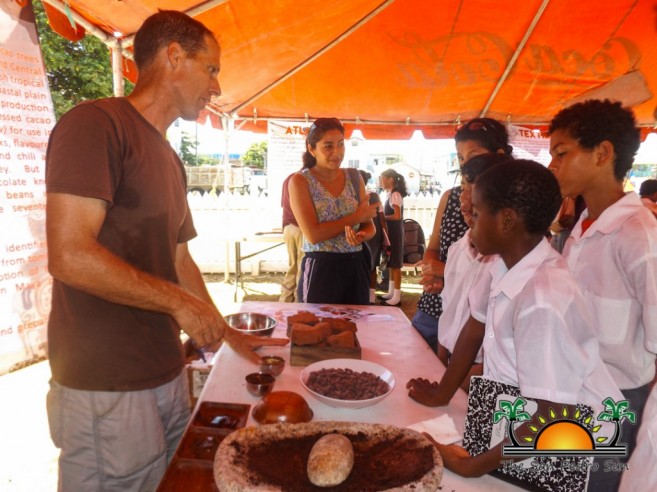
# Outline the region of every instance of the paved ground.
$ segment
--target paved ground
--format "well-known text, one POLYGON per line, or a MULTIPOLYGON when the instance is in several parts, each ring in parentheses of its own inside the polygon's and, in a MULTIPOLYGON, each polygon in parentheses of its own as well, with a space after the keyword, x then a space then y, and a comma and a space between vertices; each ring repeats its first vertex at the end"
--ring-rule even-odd
MULTIPOLYGON (((2 401, 0 405, 0 492, 48 492, 56 490, 58 449, 53 446, 49 434, 45 404, 50 372, 48 362, 44 361, 0 377, 0 397, 2 401)), ((271 275, 263 274, 259 278, 245 277, 244 291, 239 291, 239 300, 277 300, 280 293, 280 275, 271 275)), ((222 276, 205 276, 211 294, 219 308, 225 314, 230 314, 235 309, 233 303, 234 285, 221 282, 222 276)), ((415 277, 405 275, 403 286, 402 308, 407 315, 414 313, 420 290, 415 277)))

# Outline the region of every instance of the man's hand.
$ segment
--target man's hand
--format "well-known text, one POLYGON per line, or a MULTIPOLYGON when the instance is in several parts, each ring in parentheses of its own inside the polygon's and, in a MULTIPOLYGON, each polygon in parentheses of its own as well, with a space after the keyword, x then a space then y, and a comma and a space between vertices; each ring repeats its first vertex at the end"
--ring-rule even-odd
POLYGON ((253 362, 258 362, 260 357, 254 351, 263 346, 283 346, 289 343, 289 339, 264 337, 242 333, 232 329, 225 321, 215 306, 194 296, 190 295, 187 300, 175 314, 174 318, 181 328, 187 333, 197 346, 205 348, 218 345, 222 340, 230 344, 233 349, 240 355, 253 362))
POLYGON ((188 295, 180 305, 179 309, 172 314, 173 317, 182 330, 189 335, 198 347, 204 347, 215 343, 223 339, 225 331, 229 328, 214 305, 204 301, 193 295, 188 295))
POLYGON ((441 390, 438 382, 430 382, 429 380, 422 378, 414 378, 407 382, 406 387, 409 391, 408 396, 421 404, 432 407, 448 405, 450 399, 446 397, 441 390))
POLYGON ((233 329, 229 326, 216 308, 212 305, 204 302, 192 296, 192 300, 181 313, 176 316, 176 320, 183 329, 191 338, 197 346, 214 352, 224 340, 241 356, 255 363, 259 362, 260 356, 254 351, 263 346, 283 346, 289 344, 289 339, 283 338, 274 338, 243 333, 233 329))
POLYGON ((275 338, 263 336, 258 336, 239 332, 227 326, 225 333, 225 341, 241 356, 255 363, 259 363, 261 357, 255 351, 263 346, 285 346, 291 341, 286 338, 275 338))

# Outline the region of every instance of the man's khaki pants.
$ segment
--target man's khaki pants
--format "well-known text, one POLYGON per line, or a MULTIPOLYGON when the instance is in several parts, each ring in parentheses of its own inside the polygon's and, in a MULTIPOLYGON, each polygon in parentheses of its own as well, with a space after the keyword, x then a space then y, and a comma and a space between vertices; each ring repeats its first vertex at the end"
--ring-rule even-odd
POLYGON ((293 224, 289 224, 284 227, 283 233, 288 255, 288 270, 281 284, 281 291, 280 302, 297 302, 297 289, 301 268, 301 261, 304 255, 302 250, 303 242, 303 235, 299 227, 293 224))

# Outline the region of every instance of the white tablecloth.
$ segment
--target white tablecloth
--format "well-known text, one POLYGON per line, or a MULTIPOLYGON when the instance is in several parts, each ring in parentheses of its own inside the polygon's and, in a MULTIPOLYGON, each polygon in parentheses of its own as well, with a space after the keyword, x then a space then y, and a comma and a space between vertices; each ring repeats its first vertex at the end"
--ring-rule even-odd
MULTIPOLYGON (((286 337, 287 317, 301 310, 313 311, 319 316, 338 316, 340 311, 354 317, 358 327, 357 335, 362 349, 361 358, 384 366, 393 373, 396 384, 391 394, 378 404, 361 409, 346 409, 330 407, 318 401, 304 389, 300 382, 300 374, 303 367, 289 365, 290 355, 290 346, 260 349, 262 353, 279 355, 286 359, 286 366, 282 374, 277 377, 274 391, 284 390, 297 392, 304 397, 314 412, 314 420, 332 420, 390 424, 403 427, 446 414, 452 418, 458 431, 462 436, 467 404, 466 393, 460 389, 447 407, 428 407, 420 404, 408 397, 405 386, 408 380, 414 377, 422 377, 432 380, 439 380, 445 369, 436 356, 412 326, 402 311, 398 308, 381 306, 339 306, 269 302, 246 302, 239 305, 238 312, 255 312, 270 315, 279 320, 272 337, 286 337)), ((215 356, 214 365, 198 401, 211 401, 249 404, 253 407, 261 398, 252 396, 246 389, 244 375, 258 370, 256 365, 238 356, 229 346, 224 345, 215 356)), ((443 491, 491 491, 522 490, 490 476, 473 479, 462 478, 445 470, 442 486, 443 491)), ((250 415, 247 425, 258 425, 250 415)))

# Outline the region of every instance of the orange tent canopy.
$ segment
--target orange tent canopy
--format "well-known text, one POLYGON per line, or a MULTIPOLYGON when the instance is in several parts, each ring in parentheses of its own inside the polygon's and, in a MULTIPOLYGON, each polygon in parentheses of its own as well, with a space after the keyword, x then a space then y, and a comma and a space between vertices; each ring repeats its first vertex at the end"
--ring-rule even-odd
MULTIPOLYGON (((213 30, 222 47, 221 97, 207 108, 211 113, 238 116, 257 126, 267 119, 301 120, 334 115, 347 123, 347 130, 360 129, 366 138, 408 138, 419 128, 428 138, 451 137, 458 122, 483 115, 524 126, 545 127, 555 113, 573 101, 590 97, 618 99, 633 109, 645 132, 656 127, 657 83, 657 0, 522 0, 440 0, 319 0, 254 2, 247 0, 216 0, 205 2, 186 0, 123 0, 119 2, 98 2, 94 0, 68 0, 73 17, 105 34, 122 33, 124 47, 130 46, 132 37, 145 18, 160 9, 176 9, 188 12, 213 30)), ((45 0, 62 8, 61 0, 45 0)))

